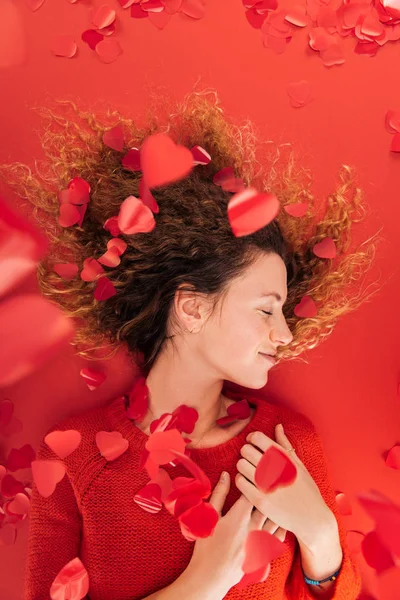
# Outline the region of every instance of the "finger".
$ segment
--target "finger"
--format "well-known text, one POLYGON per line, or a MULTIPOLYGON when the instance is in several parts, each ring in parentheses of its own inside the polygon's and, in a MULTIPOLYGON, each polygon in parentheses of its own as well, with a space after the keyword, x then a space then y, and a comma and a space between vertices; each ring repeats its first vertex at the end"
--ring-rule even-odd
POLYGON ((256 485, 255 482, 255 477, 256 467, 252 464, 247 460, 247 459, 243 458, 237 462, 236 466, 240 474, 248 480, 254 485, 256 485))

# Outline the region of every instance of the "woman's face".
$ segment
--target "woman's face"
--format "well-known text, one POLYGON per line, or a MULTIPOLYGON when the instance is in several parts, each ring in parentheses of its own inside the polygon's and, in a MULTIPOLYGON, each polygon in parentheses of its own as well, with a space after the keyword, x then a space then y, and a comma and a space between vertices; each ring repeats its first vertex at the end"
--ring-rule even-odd
POLYGON ((275 354, 279 346, 290 344, 293 338, 282 311, 287 295, 287 271, 283 261, 276 253, 259 257, 246 272, 242 278, 235 281, 230 287, 221 305, 216 307, 215 312, 204 325, 200 334, 196 338, 196 349, 202 360, 219 377, 249 388, 258 389, 266 385, 269 371, 274 364, 260 353, 275 354), (266 296, 274 292, 280 296, 281 301, 272 295, 266 296))

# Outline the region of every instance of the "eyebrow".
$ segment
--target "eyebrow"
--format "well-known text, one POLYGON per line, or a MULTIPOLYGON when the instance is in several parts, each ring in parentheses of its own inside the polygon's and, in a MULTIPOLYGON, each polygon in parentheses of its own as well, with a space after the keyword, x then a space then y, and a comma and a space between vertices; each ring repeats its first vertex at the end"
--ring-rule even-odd
POLYGON ((271 293, 267 293, 261 294, 261 297, 265 297, 274 296, 279 302, 282 301, 282 298, 279 293, 275 292, 269 292, 271 293))

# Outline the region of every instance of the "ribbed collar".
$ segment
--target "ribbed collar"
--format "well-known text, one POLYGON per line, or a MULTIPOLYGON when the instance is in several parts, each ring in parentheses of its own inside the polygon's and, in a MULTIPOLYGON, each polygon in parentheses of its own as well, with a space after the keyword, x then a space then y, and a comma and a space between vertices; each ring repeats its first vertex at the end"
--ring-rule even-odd
MULTIPOLYGON (((237 454, 245 443, 247 435, 251 432, 258 430, 263 431, 268 434, 265 430, 271 426, 276 415, 276 407, 272 404, 263 399, 257 398, 253 396, 243 395, 255 410, 252 420, 246 426, 238 435, 222 443, 212 447, 191 449, 191 458, 197 463, 205 464, 209 462, 214 463, 218 458, 218 462, 225 458, 228 459, 237 454)), ((138 452, 142 451, 149 436, 139 429, 127 415, 124 396, 120 396, 107 405, 105 408, 112 430, 118 431, 129 441, 131 449, 138 452)))

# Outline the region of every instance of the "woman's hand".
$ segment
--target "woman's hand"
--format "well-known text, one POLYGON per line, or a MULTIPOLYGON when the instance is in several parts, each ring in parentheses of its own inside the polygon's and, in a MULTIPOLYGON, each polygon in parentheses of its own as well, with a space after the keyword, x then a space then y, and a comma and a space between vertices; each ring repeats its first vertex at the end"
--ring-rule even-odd
POLYGON ((241 449, 242 458, 237 462, 238 473, 235 479, 236 486, 259 511, 282 528, 292 532, 301 542, 310 547, 318 540, 335 521, 335 517, 325 502, 318 487, 304 465, 297 456, 295 452, 287 452, 293 447, 279 425, 275 429, 276 442, 261 432, 252 432, 246 439, 249 443, 244 445, 241 449), (266 493, 259 489, 255 482, 255 472, 262 455, 272 444, 285 451, 288 457, 295 466, 297 471, 296 479, 289 486, 281 487, 270 493, 266 493))

